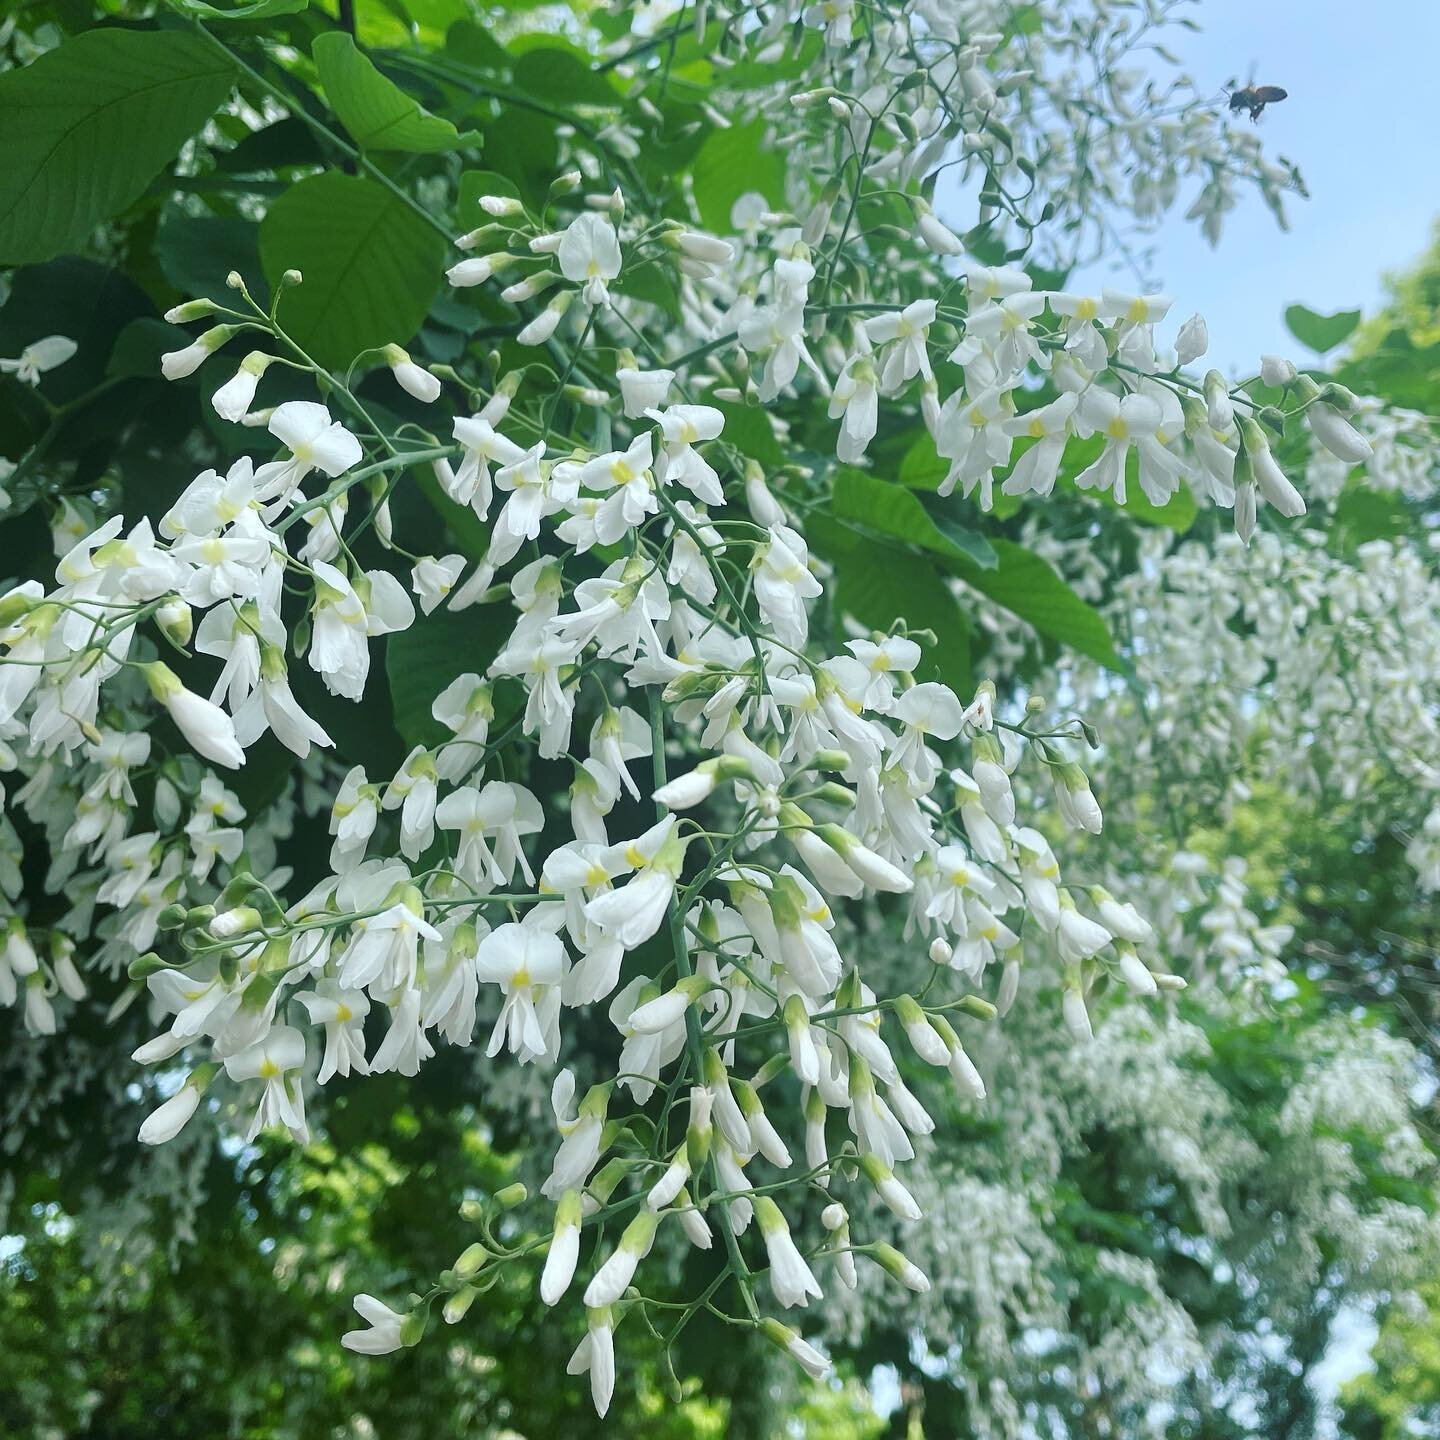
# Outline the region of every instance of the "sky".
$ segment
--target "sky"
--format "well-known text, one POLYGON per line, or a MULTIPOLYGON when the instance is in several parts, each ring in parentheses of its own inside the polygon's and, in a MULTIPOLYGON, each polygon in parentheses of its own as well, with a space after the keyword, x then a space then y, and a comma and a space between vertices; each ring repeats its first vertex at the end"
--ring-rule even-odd
MULTIPOLYGON (((1346 0, 1202 0, 1187 11, 1204 29, 1197 34, 1175 29, 1167 42, 1205 94, 1234 77, 1284 87, 1290 98, 1267 109, 1258 126, 1268 152, 1297 162, 1312 199, 1287 198, 1290 233, 1280 232, 1259 196, 1247 195, 1229 217, 1218 249, 1211 250, 1179 205, 1154 238, 1154 272, 1176 299, 1176 322, 1197 310, 1206 317, 1211 341, 1209 361, 1228 373, 1252 373, 1262 352, 1305 357, 1282 323, 1284 307, 1298 301, 1324 313, 1361 306, 1369 312, 1383 300, 1383 271, 1402 268, 1425 248, 1440 207, 1440 88, 1435 72, 1440 46, 1440 0, 1372 0, 1361 6, 1346 0)), ((1079 273, 1073 280, 1130 280, 1102 264, 1079 273)))

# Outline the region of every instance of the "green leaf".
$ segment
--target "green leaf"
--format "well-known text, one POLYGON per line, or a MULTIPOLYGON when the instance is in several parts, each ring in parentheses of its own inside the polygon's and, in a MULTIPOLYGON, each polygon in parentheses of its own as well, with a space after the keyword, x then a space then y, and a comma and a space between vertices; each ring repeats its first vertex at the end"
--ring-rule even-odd
POLYGON ((44 260, 82 245, 96 225, 131 205, 226 97, 235 76, 228 59, 188 34, 97 29, 70 39, 25 68, 0 77, 0 264, 44 260))
POLYGON ((767 469, 780 469, 790 458, 780 444, 764 408, 729 402, 715 402, 714 407, 720 410, 724 417, 723 438, 748 457, 757 461, 767 469))
POLYGON ((317 37, 311 49, 326 95, 339 118, 361 150, 391 150, 418 153, 441 153, 461 146, 478 147, 482 139, 475 130, 461 134, 451 122, 428 112, 382 73, 357 49, 350 35, 334 31, 317 37))
POLYGON ((161 377, 161 357, 166 353, 182 347, 192 338, 187 332, 158 318, 142 316, 131 321, 118 336, 107 366, 106 375, 112 378, 134 377, 155 380, 161 377))
POLYGON ((930 496, 928 505, 904 486, 891 484, 857 470, 841 469, 836 474, 832 501, 837 517, 856 521, 881 534, 895 537, 951 560, 962 560, 989 570, 997 566, 996 554, 985 538, 962 524, 952 516, 953 505, 930 496))
POLYGON ((968 697, 974 686, 970 657, 970 625, 947 579, 922 557, 898 557, 894 549, 872 542, 826 515, 813 515, 807 525, 807 538, 835 567, 835 605, 864 626, 889 632, 903 619, 910 630, 929 629, 936 635, 936 644, 926 647, 920 677, 941 679, 960 695, 968 697))
POLYGON ((704 227, 718 233, 732 232, 731 210, 736 200, 745 193, 758 192, 777 210, 783 208, 785 195, 786 161, 780 153, 762 148, 769 123, 762 119, 748 124, 715 131, 705 141, 694 159, 693 182, 696 202, 704 227))
POLYGON ((254 0, 231 7, 218 7, 203 0, 179 0, 184 12, 198 19, 218 21, 248 20, 300 13, 308 8, 310 0, 254 0))
POLYGON ((452 58, 467 66, 489 73, 505 73, 512 64, 512 57, 493 37, 489 30, 469 19, 458 19, 450 26, 445 37, 445 49, 452 58))
POLYGON ((296 268, 305 276, 302 285, 286 292, 280 307, 280 322, 301 346, 326 365, 346 365, 362 351, 391 342, 403 344, 417 332, 441 284, 445 239, 398 196, 369 179, 329 172, 302 180, 275 201, 260 227, 260 254, 265 273, 272 288, 287 269, 296 268))
POLYGON ((1287 327, 1295 338, 1321 355, 1339 345, 1353 333, 1360 323, 1362 313, 1359 309, 1336 312, 1327 316, 1296 304, 1286 308, 1284 316, 1287 327))
POLYGON ((548 37, 522 37, 512 43, 511 49, 518 56, 513 65, 513 74, 516 87, 551 104, 618 107, 623 103, 621 97, 583 54, 561 41, 548 37))
POLYGON ((1103 616, 1075 593, 1043 558, 1013 542, 997 538, 991 542, 999 564, 995 570, 983 570, 967 561, 953 567, 953 572, 973 587, 1032 625, 1038 632, 1122 673, 1126 670, 1103 616))
POLYGON ((1366 542, 1378 539, 1395 540, 1413 529, 1415 520, 1405 502, 1396 495, 1373 490, 1367 485, 1359 485, 1343 493, 1334 507, 1329 534, 1330 547, 1341 553, 1350 553, 1366 542))
MULTIPOLYGON (((42 391, 53 403, 64 404, 86 393, 104 380, 117 341, 132 321, 142 317, 156 319, 152 302, 126 275, 87 259, 67 255, 39 266, 21 268, 12 277, 9 296, 0 312, 0 356, 16 355, 29 343, 54 333, 74 339, 78 347, 75 356, 43 377, 42 391)), ((86 425, 92 417, 86 413, 79 422, 86 425)))
POLYGON ((949 469, 949 462, 939 456, 933 439, 928 432, 922 430, 903 456, 897 477, 903 485, 913 489, 934 490, 942 483, 949 469))
POLYGON ((507 604, 467 608, 459 614, 443 608, 427 616, 419 615, 411 628, 388 637, 386 663, 396 728, 408 745, 434 746, 451 734, 433 718, 430 710, 437 695, 458 676, 469 671, 482 676, 513 627, 513 612, 507 604))
POLYGON ((268 292, 263 281, 257 241, 257 227, 252 221, 228 217, 172 215, 160 226, 155 242, 155 256, 166 279, 187 299, 205 297, 230 306, 236 297, 225 282, 230 271, 239 271, 258 303, 268 304, 268 292))

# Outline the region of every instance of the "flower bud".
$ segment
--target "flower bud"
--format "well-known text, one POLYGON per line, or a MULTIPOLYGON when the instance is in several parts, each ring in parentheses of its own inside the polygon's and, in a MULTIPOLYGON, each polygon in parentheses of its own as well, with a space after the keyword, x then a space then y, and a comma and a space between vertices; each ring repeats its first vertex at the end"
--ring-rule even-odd
POLYGON ((156 614, 156 620, 167 637, 178 646, 182 648, 188 644, 193 632, 193 618, 191 607, 180 597, 172 597, 161 605, 156 614))
POLYGON ((384 347, 382 354, 397 382, 407 393, 424 403, 431 403, 438 398, 441 392, 441 381, 428 370, 414 363, 406 352, 397 345, 390 344, 384 347))
POLYGON ((189 345, 180 350, 169 352, 161 356, 162 375, 168 380, 177 380, 193 374, 208 357, 226 343, 237 332, 237 327, 230 325, 220 325, 204 332, 189 345))
POLYGON ((1287 359, 1268 354, 1261 357, 1260 376, 1265 385, 1283 389, 1295 382, 1298 373, 1294 364, 1287 359))

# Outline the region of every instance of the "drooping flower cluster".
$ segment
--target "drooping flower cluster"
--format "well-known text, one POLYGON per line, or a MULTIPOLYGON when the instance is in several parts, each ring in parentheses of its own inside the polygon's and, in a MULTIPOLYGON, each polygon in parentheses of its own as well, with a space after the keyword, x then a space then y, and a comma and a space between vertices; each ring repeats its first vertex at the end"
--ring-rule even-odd
MULTIPOLYGON (((1008 180, 1025 171, 990 67, 999 47, 978 4, 964 21, 937 5, 867 28, 867 45, 832 67, 855 33, 846 6, 805 7, 803 23, 824 32, 815 74, 851 67, 849 86, 765 100, 812 147, 837 143, 854 158, 852 188, 794 196, 795 214, 737 202, 737 245, 587 186, 603 167, 578 141, 542 212, 507 194, 487 195, 447 277, 457 292, 490 285, 516 312, 513 338, 558 362, 441 376, 392 343, 380 353, 400 393, 444 419, 386 429, 339 375, 318 371, 284 330, 285 309, 194 300, 167 318, 217 322, 162 363, 178 381, 240 336, 258 342, 210 399, 220 420, 245 427, 256 453, 196 476, 160 517, 60 513, 55 585, 26 582, 0 597, 0 759, 25 777, 11 802, 52 839, 52 891, 84 877, 65 920, 38 943, 18 911, 7 920, 0 1000, 23 983, 32 1029, 53 1029, 52 995, 82 991, 68 948, 96 905, 114 909, 96 964, 127 970, 157 1032, 137 1053, 171 1088, 140 1134, 162 1144, 220 1095, 245 1109, 247 1140, 274 1126, 305 1139, 307 1090, 356 1075, 416 1072, 446 1042, 552 1072, 555 1134, 532 1239, 500 1238, 491 1221, 516 1193, 477 1209, 478 1242, 408 1311, 362 1295, 351 1348, 377 1354, 418 1341, 435 1300, 458 1322, 495 1268, 537 1261, 541 1299, 584 1305, 584 1334, 572 1360, 604 1412, 614 1383, 613 1330, 646 1296, 644 1263, 656 1241, 723 1249, 738 1313, 814 1374, 824 1356, 760 1307, 804 1308, 865 1256, 911 1292, 930 1282, 889 1242, 853 1234, 872 1196, 905 1222, 920 1212, 898 1171, 935 1124, 897 1056, 909 1054, 975 1101, 986 1086, 953 1022, 1008 1010, 1021 984, 1020 936, 1055 960, 1070 1031, 1089 1034, 1088 993, 1109 975, 1145 996, 1173 987, 1144 916, 1100 884, 1067 885, 1051 844, 1015 800, 1016 767, 1047 777, 1060 826, 1093 835, 1103 824, 1071 723, 1004 722, 991 684, 963 698, 937 672, 925 633, 851 625, 806 532, 827 477, 761 464, 737 435, 728 407, 752 400, 769 439, 784 438, 782 406, 823 402, 843 466, 863 466, 884 423, 918 414, 945 469, 940 495, 1049 494, 1072 443, 1097 451, 1075 482, 1124 500, 1130 460, 1150 501, 1164 504, 1185 477, 1253 529, 1258 498, 1294 517, 1305 503, 1271 458, 1264 427, 1284 423, 1220 380, 1181 371, 1205 352, 1204 322, 1181 326, 1173 355, 1156 350, 1164 297, 1037 288, 1024 269, 975 259, 914 188, 955 149, 988 176, 983 211, 1023 219, 1008 180), (373 695, 372 640, 475 609, 498 641, 428 700, 438 734, 387 774, 318 760, 333 738, 295 695, 296 667, 350 703, 373 695), (302 894, 273 860, 284 809, 253 822, 208 765, 235 771, 266 735, 294 754, 330 812, 329 864, 302 894), (485 538, 444 554, 413 554, 389 499, 422 470, 485 538), (877 989, 861 954, 840 948, 834 909, 854 902, 892 917, 914 949, 909 989, 877 989), (865 184, 898 191, 904 220, 927 249, 870 278, 852 224, 865 184), (626 289, 645 267, 658 267, 679 298, 675 332, 626 289), (548 815, 529 779, 543 762, 570 763, 569 808, 548 815), (801 1232, 797 1197, 823 1190, 822 1236, 801 1232), (603 1072, 580 1039, 601 1031, 620 1057, 603 1072), (255 404, 279 373, 306 377, 274 404, 255 404), (149 731, 163 711, 193 756, 149 731), (362 535, 382 547, 383 564, 357 560, 362 535), (620 1238, 586 1244, 611 1219, 620 1238)), ((1226 168, 1229 139, 1114 129, 1096 175, 1145 150, 1157 205, 1183 166, 1226 168)), ((1362 455, 1345 395, 1290 375, 1286 400, 1335 455, 1362 455)), ((1075 158, 1028 172, 1051 215, 1073 188, 1075 158)), ((779 11, 742 41, 763 56, 790 17, 779 11)), ((617 124, 596 137, 618 155, 632 138, 617 124)))

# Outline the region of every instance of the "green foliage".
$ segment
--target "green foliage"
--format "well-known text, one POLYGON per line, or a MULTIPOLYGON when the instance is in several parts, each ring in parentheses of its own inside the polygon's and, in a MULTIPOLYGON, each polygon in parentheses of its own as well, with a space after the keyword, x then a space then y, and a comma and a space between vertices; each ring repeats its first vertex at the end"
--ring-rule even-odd
POLYGON ((259 229, 259 249, 266 279, 273 290, 288 269, 299 269, 305 282, 286 299, 285 324, 294 340, 323 364, 340 365, 360 352, 392 342, 407 343, 421 325, 443 281, 444 238, 397 195, 369 178, 330 172, 302 180, 274 202, 259 229))
POLYGON ((0 76, 0 149, 6 160, 0 175, 0 263, 15 264, 48 259, 83 243, 96 225, 130 205, 228 94, 236 76, 228 60, 195 37, 170 33, 103 30, 84 34, 25 69, 0 76))
POLYGON ((747 124, 714 131, 700 148, 693 161, 693 180, 697 205, 702 223, 720 234, 732 231, 731 209, 741 195, 753 192, 763 195, 773 208, 783 208, 785 168, 784 156, 763 147, 765 121, 757 120, 747 124))
POLYGON ((1287 327, 1295 338, 1315 352, 1323 354, 1339 346, 1354 333, 1360 323, 1361 311, 1357 309, 1337 312, 1327 315, 1314 311, 1303 305, 1295 304, 1286 308, 1285 317, 1287 327))
POLYGON ((317 38, 311 50, 325 93, 337 116, 362 151, 385 150, 425 153, 448 151, 459 147, 478 148, 482 138, 473 130, 460 134, 452 122, 429 113, 382 73, 355 46, 348 34, 326 34, 317 38))

